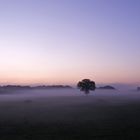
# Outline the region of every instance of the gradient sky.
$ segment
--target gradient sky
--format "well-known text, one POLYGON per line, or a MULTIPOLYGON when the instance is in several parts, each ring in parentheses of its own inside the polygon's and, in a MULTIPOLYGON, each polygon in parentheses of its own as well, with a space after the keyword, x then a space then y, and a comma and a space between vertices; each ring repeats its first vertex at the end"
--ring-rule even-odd
POLYGON ((98 83, 123 83, 140 84, 140 0, 0 0, 0 84, 43 84, 74 84, 78 81, 84 78, 90 78, 98 83))

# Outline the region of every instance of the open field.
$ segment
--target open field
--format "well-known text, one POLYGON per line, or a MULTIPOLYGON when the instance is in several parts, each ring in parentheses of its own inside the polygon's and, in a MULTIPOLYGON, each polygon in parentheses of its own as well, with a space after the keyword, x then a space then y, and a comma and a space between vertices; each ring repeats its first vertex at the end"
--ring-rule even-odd
POLYGON ((35 139, 42 140, 48 140, 55 139, 59 140, 67 139, 65 140, 95 139, 99 140, 120 139, 136 139, 136 137, 140 137, 140 92, 135 91, 101 90, 97 90, 93 92, 87 96, 82 93, 76 89, 68 89, 58 90, 35 90, 17 91, 10 93, 0 93, 0 140, 12 139, 13 138, 19 140, 37 140, 35 139))

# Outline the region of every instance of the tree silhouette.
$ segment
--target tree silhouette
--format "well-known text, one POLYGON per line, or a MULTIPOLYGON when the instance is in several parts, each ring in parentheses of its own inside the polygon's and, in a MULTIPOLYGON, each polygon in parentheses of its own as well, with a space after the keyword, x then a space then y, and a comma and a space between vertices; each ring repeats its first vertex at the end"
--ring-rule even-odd
POLYGON ((77 86, 80 90, 85 92, 85 94, 88 94, 90 90, 95 90, 96 89, 95 82, 90 80, 91 79, 83 79, 83 80, 78 82, 77 86))

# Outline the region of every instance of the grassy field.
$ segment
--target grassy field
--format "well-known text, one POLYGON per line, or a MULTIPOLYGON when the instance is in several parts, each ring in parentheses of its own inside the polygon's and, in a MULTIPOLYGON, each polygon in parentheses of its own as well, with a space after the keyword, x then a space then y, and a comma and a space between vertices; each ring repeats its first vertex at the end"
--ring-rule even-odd
POLYGON ((20 91, 10 94, 0 94, 0 140, 12 139, 17 140, 54 140, 52 139, 61 140, 79 140, 83 139, 90 140, 95 139, 100 140, 128 139, 136 139, 140 138, 140 97, 139 92, 131 91, 96 91, 91 93, 90 95, 86 96, 75 89, 69 90, 47 90, 25 91, 22 92, 20 91))

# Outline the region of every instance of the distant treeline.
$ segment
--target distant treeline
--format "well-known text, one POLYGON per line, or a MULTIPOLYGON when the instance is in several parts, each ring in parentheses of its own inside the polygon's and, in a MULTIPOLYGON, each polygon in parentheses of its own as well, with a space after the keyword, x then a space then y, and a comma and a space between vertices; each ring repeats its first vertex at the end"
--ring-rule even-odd
POLYGON ((106 86, 96 88, 98 89, 102 89, 105 90, 103 89, 112 90, 116 90, 116 88, 112 86, 108 85, 106 86))
MULTIPOLYGON (((4 91, 7 90, 5 91, 10 90, 25 90, 40 89, 71 89, 72 87, 68 85, 46 85, 34 86, 30 86, 26 85, 28 86, 16 85, 3 85, 5 86, 0 86, 0 91, 4 91)), ((112 86, 108 85, 107 86, 97 87, 95 88, 97 89, 106 90, 104 89, 112 90, 116 90, 116 88, 112 86)), ((137 87, 137 91, 140 91, 140 87, 137 87)))
POLYGON ((35 86, 28 86, 14 85, 6 85, 4 86, 0 86, 0 90, 14 90, 23 89, 21 90, 26 89, 59 89, 57 88, 62 89, 64 89, 67 88, 65 89, 69 88, 73 88, 71 86, 67 85, 51 85, 45 86, 47 85, 35 86))

